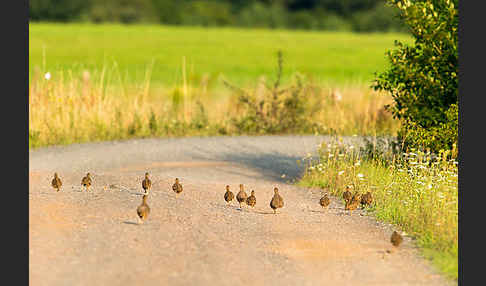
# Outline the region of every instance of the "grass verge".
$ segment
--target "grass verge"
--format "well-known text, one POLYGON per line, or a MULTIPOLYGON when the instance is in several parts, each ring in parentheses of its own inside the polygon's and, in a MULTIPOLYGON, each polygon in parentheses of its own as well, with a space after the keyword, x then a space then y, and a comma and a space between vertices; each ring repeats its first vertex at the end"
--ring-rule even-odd
POLYGON ((308 157, 303 159, 306 165, 306 172, 299 184, 305 186, 315 186, 327 189, 330 194, 341 197, 346 185, 350 186, 356 191, 363 193, 370 191, 374 199, 373 205, 366 210, 379 220, 394 224, 413 237, 425 257, 429 258, 436 267, 448 277, 457 280, 458 271, 458 168, 456 158, 456 150, 446 151, 436 155, 415 150, 405 153, 400 153, 389 147, 387 152, 381 147, 369 143, 365 146, 355 146, 344 144, 341 140, 337 139, 330 143, 321 145, 319 151, 319 158, 315 159, 308 157))

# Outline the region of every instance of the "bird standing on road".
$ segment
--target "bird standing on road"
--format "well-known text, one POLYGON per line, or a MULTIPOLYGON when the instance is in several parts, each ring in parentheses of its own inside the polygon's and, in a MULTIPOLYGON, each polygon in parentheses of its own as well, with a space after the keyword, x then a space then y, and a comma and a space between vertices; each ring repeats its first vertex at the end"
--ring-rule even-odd
POLYGON ((148 196, 147 195, 143 195, 143 198, 142 203, 137 209, 137 214, 139 219, 139 223, 143 223, 147 218, 150 212, 150 209, 146 201, 148 196))
POLYGON ((81 185, 85 187, 86 191, 88 191, 90 186, 91 186, 92 181, 90 175, 90 173, 88 172, 85 177, 82 178, 81 185))
POLYGON ((372 204, 373 200, 373 198, 371 192, 368 191, 368 192, 364 194, 361 198, 361 205, 364 206, 370 206, 372 204))
POLYGON ((330 200, 327 193, 322 197, 321 198, 319 202, 321 206, 321 207, 326 208, 329 206, 330 202, 330 200))
POLYGON ((397 247, 402 243, 403 239, 402 237, 398 232, 394 231, 391 236, 390 240, 393 246, 397 247))
POLYGON ((251 194, 247 199, 246 201, 247 205, 251 206, 253 208, 255 206, 256 202, 255 191, 253 190, 252 189, 251 194))
POLYGON ((346 189, 344 193, 343 194, 343 198, 346 203, 349 203, 352 197, 352 195, 350 191, 348 190, 350 190, 349 186, 346 186, 346 189))
POLYGON ((345 206, 345 210, 348 210, 349 212, 349 214, 352 210, 356 210, 359 205, 361 201, 361 197, 358 192, 354 192, 356 193, 352 196, 351 200, 346 202, 345 206))
POLYGON ((177 194, 181 193, 183 191, 183 187, 182 186, 179 182, 179 179, 177 178, 176 177, 175 182, 172 187, 172 190, 177 194))
POLYGON ((149 194, 148 193, 150 190, 152 183, 150 179, 149 178, 149 174, 147 171, 145 174, 145 177, 143 181, 142 182, 142 187, 144 190, 145 194, 149 194))
POLYGON ((226 191, 224 195, 224 198, 225 200, 228 204, 233 200, 234 196, 233 192, 230 191, 230 187, 228 184, 226 187, 226 191))
POLYGON ((243 184, 240 184, 239 186, 240 190, 237 194, 236 198, 239 204, 241 210, 242 207, 241 206, 242 203, 246 203, 247 197, 247 195, 245 191, 244 192, 243 184))
POLYGON ((55 174, 54 172, 54 177, 51 183, 51 184, 55 190, 56 188, 58 192, 59 192, 62 185, 61 179, 58 176, 57 171, 55 174))
POLYGON ((276 213, 277 208, 281 208, 284 206, 284 202, 282 197, 280 196, 278 192, 278 188, 276 186, 274 189, 274 195, 270 203, 270 206, 273 210, 275 215, 276 213))

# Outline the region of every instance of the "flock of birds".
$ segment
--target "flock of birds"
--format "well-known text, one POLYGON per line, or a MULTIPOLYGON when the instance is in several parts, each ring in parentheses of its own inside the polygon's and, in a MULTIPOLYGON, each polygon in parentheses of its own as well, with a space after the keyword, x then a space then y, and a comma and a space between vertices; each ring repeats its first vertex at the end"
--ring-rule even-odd
MULTIPOLYGON (((345 202, 345 210, 350 212, 357 209, 361 205, 362 207, 371 205, 374 200, 370 191, 362 195, 356 192, 352 194, 349 186, 346 186, 346 190, 343 194, 343 198, 345 202)), ((147 218, 150 212, 150 208, 147 203, 148 195, 152 185, 152 183, 149 177, 149 173, 145 173, 145 177, 142 183, 142 187, 145 192, 142 199, 142 203, 137 208, 137 215, 140 223, 143 223, 147 218)), ((236 201, 238 202, 241 210, 242 204, 246 204, 251 207, 256 206, 256 199, 254 190, 251 191, 251 195, 247 197, 247 193, 244 190, 243 184, 239 185, 240 190, 236 196, 236 201)), ((278 208, 282 208, 284 205, 283 197, 278 192, 278 188, 274 187, 274 195, 271 200, 269 205, 273 210, 275 215, 278 208)), ((403 239, 401 235, 398 232, 394 231, 391 236, 390 240, 393 246, 397 247, 402 243, 403 239)), ((90 173, 87 173, 85 177, 82 178, 81 184, 88 192, 92 182, 90 173)), ((54 177, 51 184, 53 188, 59 191, 62 185, 62 182, 57 173, 54 173, 54 177)), ((234 194, 230 190, 230 186, 227 184, 224 198, 228 205, 235 198, 234 194)), ((327 193, 318 201, 322 208, 326 209, 330 204, 330 199, 327 193)), ((171 189, 177 194, 181 193, 184 190, 177 177, 171 189)))

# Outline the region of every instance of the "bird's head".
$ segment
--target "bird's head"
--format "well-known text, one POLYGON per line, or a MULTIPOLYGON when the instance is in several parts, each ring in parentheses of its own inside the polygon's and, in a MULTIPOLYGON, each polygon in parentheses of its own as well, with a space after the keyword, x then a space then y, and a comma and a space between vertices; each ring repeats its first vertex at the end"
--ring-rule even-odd
POLYGON ((239 187, 242 192, 243 190, 243 184, 240 184, 239 187))
POLYGON ((58 176, 57 172, 55 172, 54 175, 55 178, 59 177, 58 176))
POLYGON ((175 182, 178 183, 179 183, 179 179, 177 178, 175 178, 175 182))
POLYGON ((274 189, 274 193, 277 194, 278 194, 278 189, 276 186, 274 189))
POLYGON ((252 197, 253 195, 254 197, 255 192, 253 189, 251 192, 252 197))
POLYGON ((145 174, 145 178, 148 178, 149 174, 147 171, 145 174))
POLYGON ((228 185, 226 185, 226 190, 229 191, 230 190, 230 186, 228 185))

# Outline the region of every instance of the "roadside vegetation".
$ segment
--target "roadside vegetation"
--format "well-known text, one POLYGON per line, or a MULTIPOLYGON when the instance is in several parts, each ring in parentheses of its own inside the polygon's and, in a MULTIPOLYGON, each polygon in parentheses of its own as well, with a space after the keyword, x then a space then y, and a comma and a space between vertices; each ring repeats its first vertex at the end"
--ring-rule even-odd
POLYGON ((300 183, 307 186, 319 186, 326 189, 332 194, 341 197, 346 185, 351 185, 355 190, 363 193, 369 191, 373 194, 375 201, 369 211, 379 219, 396 225, 414 238, 423 251, 443 273, 454 279, 458 278, 458 84, 458 58, 457 47, 458 1, 429 1, 389 0, 388 3, 400 9, 402 18, 409 27, 415 40, 413 46, 396 41, 397 49, 386 53, 391 66, 386 71, 377 74, 373 88, 393 97, 393 102, 385 107, 402 123, 395 139, 387 140, 375 137, 364 146, 347 146, 339 140, 320 147, 318 159, 306 158, 306 172, 300 183))
POLYGON ((347 185, 352 188, 352 192, 357 191, 363 194, 370 191, 375 199, 372 207, 368 208, 367 212, 382 221, 393 224, 415 239, 424 256, 431 259, 441 272, 445 273, 449 278, 457 279, 458 273, 458 173, 457 148, 444 151, 434 154, 429 151, 423 151, 412 149, 401 151, 398 142, 381 138, 373 137, 363 146, 345 144, 338 136, 333 141, 319 146, 319 158, 306 157, 302 161, 306 166, 306 171, 299 185, 318 187, 341 199, 347 185))
POLYGON ((146 80, 138 86, 120 84, 115 77, 116 71, 104 68, 101 73, 92 75, 87 71, 80 77, 75 77, 70 73, 61 73, 60 80, 53 80, 48 73, 39 71, 32 76, 29 95, 29 144, 30 148, 52 145, 134 138, 224 135, 303 134, 348 134, 370 135, 393 134, 399 129, 399 122, 393 120, 391 114, 384 109, 384 105, 391 102, 391 98, 376 95, 380 93, 358 86, 347 86, 336 88, 316 84, 301 74, 293 74, 288 83, 282 85, 283 63, 283 55, 279 53, 273 81, 263 77, 252 87, 240 87, 226 80, 224 89, 210 89, 204 79, 199 82, 187 81, 185 85, 175 86, 171 88, 153 87, 150 82, 151 69, 146 70, 146 80), (110 84, 113 79, 117 84, 110 84))

